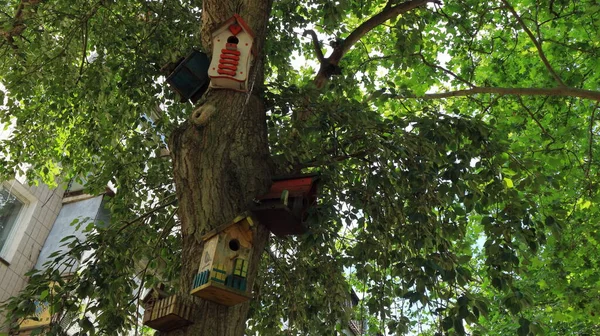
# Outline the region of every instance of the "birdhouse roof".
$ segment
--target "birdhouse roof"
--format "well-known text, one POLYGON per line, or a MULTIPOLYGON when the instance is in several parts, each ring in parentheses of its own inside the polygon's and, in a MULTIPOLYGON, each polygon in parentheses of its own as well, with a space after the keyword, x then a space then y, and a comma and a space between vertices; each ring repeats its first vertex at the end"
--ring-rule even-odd
POLYGON ((161 299, 169 295, 168 294, 164 289, 164 285, 159 287, 155 287, 148 289, 147 289, 146 293, 142 296, 141 301, 144 303, 148 302, 148 301, 161 299))
POLYGON ((260 200, 267 199, 279 198, 283 191, 286 190, 289 192, 291 197, 297 197, 303 195, 310 196, 314 196, 316 193, 317 182, 321 176, 317 173, 309 173, 311 174, 292 175, 273 177, 273 183, 268 193, 259 197, 260 200))
POLYGON ((246 237, 248 241, 252 241, 251 227, 255 225, 256 221, 252 218, 249 212, 244 212, 233 220, 232 222, 222 225, 212 230, 205 234, 202 238, 205 241, 209 239, 222 232, 239 227, 241 224, 243 230, 250 236, 246 237), (244 221, 245 219, 245 223, 239 223, 244 221))
POLYGON ((226 21, 219 25, 219 28, 218 28, 213 32, 212 37, 214 37, 219 34, 225 30, 227 30, 231 24, 236 23, 240 25, 252 38, 255 38, 255 34, 245 21, 238 14, 234 14, 233 16, 226 21))

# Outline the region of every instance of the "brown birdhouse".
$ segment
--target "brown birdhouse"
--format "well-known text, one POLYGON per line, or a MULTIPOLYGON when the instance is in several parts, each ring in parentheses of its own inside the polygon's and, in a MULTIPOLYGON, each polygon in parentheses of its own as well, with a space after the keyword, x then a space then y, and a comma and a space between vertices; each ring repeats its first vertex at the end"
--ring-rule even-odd
POLYGON ((168 331, 184 327, 193 323, 191 320, 192 316, 192 309, 189 304, 185 304, 180 296, 176 295, 168 296, 161 288, 157 288, 151 290, 142 300, 144 308, 143 324, 156 330, 163 331, 168 331))
POLYGON ((253 233, 252 227, 255 223, 248 213, 244 213, 232 221, 210 232, 203 237, 204 243, 203 253, 198 272, 194 279, 191 294, 227 306, 234 306, 251 298, 247 284, 248 264, 252 249, 253 233))
POLYGON ((272 232, 278 236, 295 235, 304 234, 307 230, 306 221, 308 217, 308 210, 316 203, 317 195, 317 182, 319 178, 317 174, 303 174, 303 175, 280 177, 274 178, 270 191, 266 194, 258 198, 258 203, 253 207, 253 211, 256 215, 258 221, 266 226, 272 232))

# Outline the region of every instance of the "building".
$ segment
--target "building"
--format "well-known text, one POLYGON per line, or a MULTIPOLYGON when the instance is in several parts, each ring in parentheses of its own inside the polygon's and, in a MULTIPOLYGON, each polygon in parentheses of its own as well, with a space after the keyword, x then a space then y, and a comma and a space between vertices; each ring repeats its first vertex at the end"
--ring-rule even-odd
MULTIPOLYGON (((24 288, 28 280, 24 274, 34 268, 41 269, 52 253, 61 250, 61 239, 68 235, 83 237, 84 224, 78 229, 70 224, 77 218, 91 218, 95 223, 108 222, 108 212, 104 208, 104 195, 96 196, 85 194, 81 185, 74 183, 52 189, 42 184, 35 186, 27 185, 24 179, 0 182, 0 303, 15 295, 24 288)), ((22 329, 26 330, 40 327, 50 322, 43 320, 35 323, 30 322, 22 324, 22 329)), ((0 335, 7 332, 5 324, 6 320, 5 316, 0 315, 0 335)), ((76 262, 73 268, 61 270, 64 275, 74 272, 78 266, 76 262)))
MULTIPOLYGON (((51 191, 46 185, 30 186, 15 180, 0 183, 0 303, 6 300, 24 288, 28 281, 24 274, 34 267, 62 206, 63 188, 57 188, 51 191)), ((0 315, 0 325, 4 324, 5 320, 4 316, 0 315)), ((8 331, 0 328, 0 333, 8 331)))

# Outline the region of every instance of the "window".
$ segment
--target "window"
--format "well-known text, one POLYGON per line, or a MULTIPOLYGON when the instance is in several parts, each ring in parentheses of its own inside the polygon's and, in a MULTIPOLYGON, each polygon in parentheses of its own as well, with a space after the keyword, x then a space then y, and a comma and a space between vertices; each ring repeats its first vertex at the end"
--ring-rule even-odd
POLYGON ((1 186, 0 187, 0 257, 5 256, 10 242, 12 241, 19 218, 25 207, 24 203, 20 200, 7 189, 1 186))
POLYGON ((16 252, 19 245, 25 234, 25 232, 32 219, 33 213, 37 205, 37 199, 29 190, 16 180, 8 182, 0 183, 0 262, 10 263, 16 252))

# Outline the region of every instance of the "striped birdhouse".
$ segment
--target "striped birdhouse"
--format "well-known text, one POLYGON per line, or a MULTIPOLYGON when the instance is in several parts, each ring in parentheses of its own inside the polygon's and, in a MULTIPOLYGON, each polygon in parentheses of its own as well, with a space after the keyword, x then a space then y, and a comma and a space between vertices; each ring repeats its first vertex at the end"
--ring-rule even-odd
POLYGON ((248 214, 240 215, 232 222, 222 226, 210 232, 203 237, 204 247, 198 272, 194 278, 191 293, 196 296, 228 306, 236 305, 250 299, 249 289, 247 285, 248 263, 252 251, 253 229, 254 222, 248 214))
POLYGON ((239 15, 236 14, 225 22, 214 31, 212 35, 213 49, 211 62, 209 68, 208 74, 211 79, 210 87, 220 89, 230 89, 243 92, 248 90, 249 71, 253 60, 256 55, 253 46, 254 34, 250 28, 246 23, 239 15))
POLYGON ((193 323, 192 320, 192 307, 184 302, 182 297, 178 295, 167 296, 155 290, 150 292, 146 297, 142 299, 144 306, 143 324, 151 328, 164 332, 184 327, 193 323))

